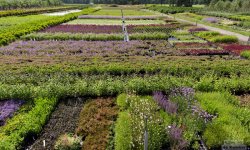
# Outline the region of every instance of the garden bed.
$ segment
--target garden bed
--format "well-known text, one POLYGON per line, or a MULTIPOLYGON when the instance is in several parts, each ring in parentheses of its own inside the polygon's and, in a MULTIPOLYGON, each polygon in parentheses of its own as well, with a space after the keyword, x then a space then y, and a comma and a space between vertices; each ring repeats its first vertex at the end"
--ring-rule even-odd
POLYGON ((110 134, 111 128, 115 121, 118 113, 118 108, 113 98, 97 98, 99 99, 94 99, 86 104, 81 112, 79 119, 79 123, 77 128, 76 131, 77 135, 81 136, 83 139, 82 149, 93 150, 106 150, 111 139, 111 142, 114 135, 110 134))
MULTIPOLYGON (((122 20, 108 19, 78 19, 74 20, 63 24, 83 24, 88 25, 86 24, 91 25, 122 25, 122 20)), ((142 25, 159 24, 165 24, 165 21, 161 20, 127 20, 126 23, 126 25, 142 25)))
POLYGON ((21 100, 3 100, 5 101, 0 101, 0 126, 3 126, 4 125, 6 120, 12 117, 17 110, 19 110, 19 109, 25 102, 21 100))
POLYGON ((74 133, 75 129, 76 129, 79 115, 82 108, 83 103, 83 99, 68 99, 66 100, 62 100, 58 105, 55 110, 52 114, 48 122, 44 127, 42 132, 38 135, 38 138, 34 141, 33 142, 33 137, 29 137, 30 141, 26 141, 29 143, 33 143, 27 148, 34 149, 53 149, 56 141, 58 137, 66 133, 74 133), (45 148, 44 145, 44 139, 45 141, 45 148))

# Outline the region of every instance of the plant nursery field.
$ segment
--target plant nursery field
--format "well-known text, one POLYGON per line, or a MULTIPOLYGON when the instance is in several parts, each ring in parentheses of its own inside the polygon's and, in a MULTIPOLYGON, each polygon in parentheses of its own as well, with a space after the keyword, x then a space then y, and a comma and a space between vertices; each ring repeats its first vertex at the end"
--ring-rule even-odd
MULTIPOLYGON (((169 150, 196 149, 194 150, 219 149, 232 143, 244 148, 250 147, 250 45, 239 40, 234 36, 223 35, 219 33, 195 26, 178 22, 174 20, 149 11, 145 11, 141 6, 108 6, 100 5, 103 7, 88 7, 79 12, 67 14, 63 16, 49 16, 38 14, 23 16, 8 15, 0 18, 0 150, 32 149, 69 150, 169 150), (123 27, 121 16, 121 9, 124 9, 125 24, 123 27)), ((198 7, 191 11, 198 11, 198 7)))

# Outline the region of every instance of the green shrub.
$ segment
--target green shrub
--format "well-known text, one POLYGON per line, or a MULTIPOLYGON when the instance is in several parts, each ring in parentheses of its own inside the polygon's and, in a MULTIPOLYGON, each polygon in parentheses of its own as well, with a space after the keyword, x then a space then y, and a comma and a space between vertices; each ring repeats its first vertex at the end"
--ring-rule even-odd
POLYGON ((24 35, 28 34, 32 32, 41 30, 48 27, 48 26, 52 26, 66 22, 70 20, 76 19, 79 15, 84 14, 88 14, 94 11, 96 11, 96 9, 90 8, 86 9, 84 9, 84 10, 78 13, 74 13, 63 16, 54 17, 50 17, 36 21, 31 21, 26 23, 20 24, 14 26, 10 26, 10 27, 4 30, 4 32, 0 33, 0 46, 3 45, 5 45, 19 38, 24 35))
POLYGON ((203 137, 207 144, 209 148, 217 148, 221 146, 225 140, 235 140, 239 141, 243 140, 245 145, 249 145, 249 138, 248 140, 250 133, 249 127, 250 123, 249 120, 250 114, 250 110, 246 108, 241 108, 238 104, 234 103, 232 99, 234 99, 233 96, 227 93, 220 93, 216 92, 218 93, 200 93, 196 94, 196 97, 201 104, 204 110, 205 110, 211 114, 213 114, 217 116, 207 127, 205 130, 203 137))
POLYGON ((115 149, 120 150, 131 150, 132 148, 132 123, 130 114, 127 112, 120 112, 118 116, 118 118, 115 127, 115 149))
POLYGON ((87 6, 74 5, 70 5, 68 6, 61 6, 53 7, 37 8, 22 9, 18 9, 10 10, 0 11, 0 17, 12 16, 23 15, 30 15, 43 13, 54 12, 69 10, 76 9, 82 9, 87 6))
POLYGON ((121 110, 126 110, 128 108, 129 104, 128 100, 127 99, 127 94, 120 94, 117 98, 117 104, 121 110))
POLYGON ((241 55, 240 53, 241 57, 243 57, 250 60, 250 50, 245 51, 241 52, 241 55))
POLYGON ((0 144, 0 149, 19 149, 21 145, 23 142, 24 138, 31 135, 36 135, 40 133, 43 127, 49 118, 50 115, 57 103, 57 99, 56 98, 52 98, 48 99, 49 98, 38 98, 34 100, 35 105, 30 111, 26 113, 27 112, 20 113, 15 116, 7 122, 5 126, 1 127, 0 128, 0 135, 1 139, 0 144))
POLYGON ((215 43, 234 43, 238 42, 238 38, 235 36, 230 36, 225 35, 221 36, 217 36, 209 38, 208 40, 215 43))
POLYGON ((199 32, 196 32, 195 35, 200 37, 203 38, 208 39, 213 37, 216 36, 220 35, 220 33, 219 32, 211 31, 203 31, 199 32))

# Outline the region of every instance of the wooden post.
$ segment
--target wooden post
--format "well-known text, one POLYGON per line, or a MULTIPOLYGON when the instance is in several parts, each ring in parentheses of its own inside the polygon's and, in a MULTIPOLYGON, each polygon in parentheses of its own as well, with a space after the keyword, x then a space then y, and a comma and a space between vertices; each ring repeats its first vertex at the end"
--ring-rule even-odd
POLYGON ((246 43, 250 44, 250 37, 249 35, 248 42, 246 43))

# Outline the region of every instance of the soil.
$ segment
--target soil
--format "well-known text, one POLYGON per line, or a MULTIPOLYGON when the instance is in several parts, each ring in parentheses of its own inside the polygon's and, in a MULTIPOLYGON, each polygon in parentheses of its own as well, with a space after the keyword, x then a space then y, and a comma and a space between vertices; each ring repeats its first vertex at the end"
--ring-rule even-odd
POLYGON ((65 100, 60 102, 55 110, 52 114, 49 121, 48 122, 45 126, 42 132, 35 141, 32 142, 31 146, 29 146, 25 149, 38 150, 46 150, 44 149, 50 150, 54 149, 54 146, 56 141, 59 136, 65 133, 74 133, 78 123, 79 115, 83 106, 83 99, 77 98, 79 99, 71 99, 65 100), (45 139, 45 147, 43 146, 44 142, 45 139))
POLYGON ((246 95, 240 96, 238 97, 240 100, 241 105, 244 106, 249 106, 250 108, 250 95, 248 94, 246 95))

